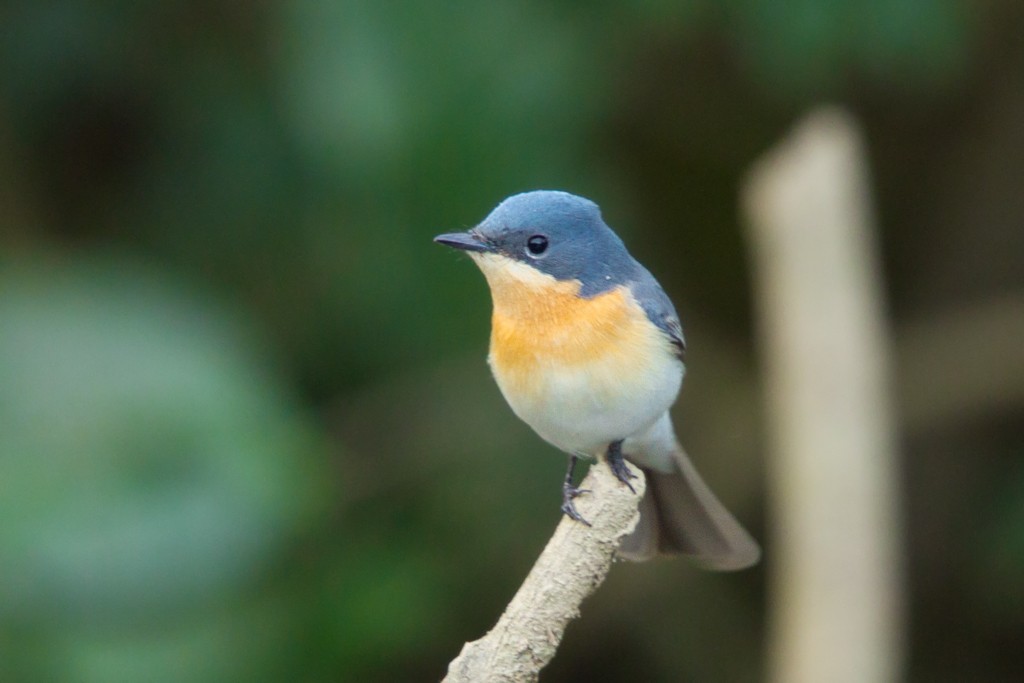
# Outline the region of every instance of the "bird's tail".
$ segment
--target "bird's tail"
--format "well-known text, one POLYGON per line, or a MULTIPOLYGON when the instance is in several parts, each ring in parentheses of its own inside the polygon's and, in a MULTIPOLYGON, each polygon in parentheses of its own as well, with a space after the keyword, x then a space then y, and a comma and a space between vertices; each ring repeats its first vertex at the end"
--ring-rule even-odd
POLYGON ((641 515, 636 530, 622 541, 618 554, 627 559, 637 561, 645 560, 659 553, 687 555, 704 568, 715 570, 739 570, 755 564, 760 559, 760 548, 748 533, 726 509, 704 482, 683 449, 678 447, 674 457, 677 471, 671 474, 643 468, 647 479, 647 489, 640 506, 641 515))

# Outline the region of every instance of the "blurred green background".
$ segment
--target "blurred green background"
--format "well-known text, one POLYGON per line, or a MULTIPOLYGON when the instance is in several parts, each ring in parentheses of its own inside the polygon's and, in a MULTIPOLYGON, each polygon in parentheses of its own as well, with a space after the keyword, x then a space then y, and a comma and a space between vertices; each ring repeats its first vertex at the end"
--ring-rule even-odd
MULTIPOLYGON (((746 168, 808 108, 824 100, 844 103, 862 120, 868 140, 895 344, 907 531, 908 681, 1024 681, 1024 389, 1019 316, 1024 287, 1024 7, 1016 0, 884 0, 552 2, 8 1, 0 5, 0 681, 437 681, 462 644, 489 629, 557 523, 562 458, 517 421, 503 402, 484 365, 490 299, 470 261, 430 243, 433 234, 471 226, 504 196, 530 188, 558 188, 590 196, 673 297, 688 332, 690 373, 676 415, 681 436, 709 481, 756 535, 765 539, 762 424, 746 255, 736 196, 746 168)), ((764 568, 731 575, 701 573, 682 561, 617 566, 568 635, 545 681, 756 681, 764 675, 764 568)))

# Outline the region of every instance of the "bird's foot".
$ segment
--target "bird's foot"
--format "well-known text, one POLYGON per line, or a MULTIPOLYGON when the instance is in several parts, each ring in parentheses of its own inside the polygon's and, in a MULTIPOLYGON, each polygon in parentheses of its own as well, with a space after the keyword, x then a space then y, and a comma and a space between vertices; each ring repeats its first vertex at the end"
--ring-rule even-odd
POLYGON ((581 516, 575 507, 573 500, 578 496, 584 493, 589 493, 589 490, 577 488, 573 484, 573 473, 579 457, 575 455, 570 455, 568 461, 568 465, 562 489, 563 493, 563 502, 560 509, 565 515, 578 522, 591 526, 589 522, 581 516))
POLYGON ((589 522, 580 515, 573 502, 575 498, 584 493, 590 493, 590 490, 577 488, 567 483, 563 488, 563 501, 561 507, 561 511, 570 518, 587 526, 592 526, 589 522))
POLYGON ((618 480, 624 484, 635 494, 635 489, 630 482, 631 479, 635 479, 636 475, 631 472, 625 462, 621 449, 622 441, 611 442, 608 448, 606 458, 609 465, 618 480))

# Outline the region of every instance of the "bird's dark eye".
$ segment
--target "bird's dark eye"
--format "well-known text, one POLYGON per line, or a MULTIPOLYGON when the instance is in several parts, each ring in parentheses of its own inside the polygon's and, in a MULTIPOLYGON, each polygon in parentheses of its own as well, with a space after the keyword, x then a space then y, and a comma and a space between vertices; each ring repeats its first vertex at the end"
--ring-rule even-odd
POLYGON ((548 239, 542 235, 534 235, 528 238, 526 247, 529 254, 533 256, 538 256, 544 253, 548 247, 548 239))

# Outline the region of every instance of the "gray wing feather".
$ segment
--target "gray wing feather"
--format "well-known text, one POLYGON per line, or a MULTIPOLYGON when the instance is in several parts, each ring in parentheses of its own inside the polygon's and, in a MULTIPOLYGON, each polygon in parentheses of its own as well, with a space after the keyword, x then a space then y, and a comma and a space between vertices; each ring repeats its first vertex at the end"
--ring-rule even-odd
POLYGON ((638 264, 638 277, 629 283, 630 289, 650 320, 664 332, 668 335, 672 344, 676 347, 676 354, 681 361, 685 361, 685 354, 686 348, 684 335, 681 323, 671 301, 651 274, 644 268, 638 264))

